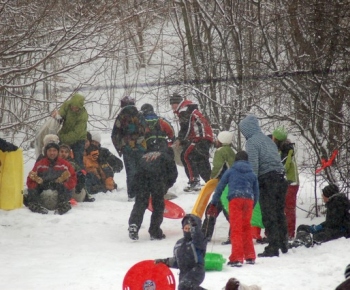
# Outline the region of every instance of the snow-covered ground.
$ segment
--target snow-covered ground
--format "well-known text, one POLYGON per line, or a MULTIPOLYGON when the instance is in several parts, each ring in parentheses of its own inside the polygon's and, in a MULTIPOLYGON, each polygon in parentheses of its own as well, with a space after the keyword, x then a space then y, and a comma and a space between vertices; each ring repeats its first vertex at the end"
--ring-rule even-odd
MULTIPOLYGON (((148 231, 150 212, 146 211, 143 225, 139 233, 140 239, 135 242, 128 238, 128 220, 133 204, 127 201, 125 174, 124 170, 114 176, 118 186, 118 191, 97 194, 95 203, 80 203, 63 216, 55 215, 51 212, 47 215, 32 213, 25 207, 10 211, 0 210, 0 289, 15 290, 35 290, 48 289, 52 290, 121 289, 124 277, 129 268, 139 261, 171 256, 174 244, 182 235, 181 220, 164 219, 162 227, 167 239, 159 241, 150 241, 148 231)), ((288 290, 292 289, 325 290, 333 289, 344 280, 344 269, 350 262, 350 241, 343 238, 307 249, 303 247, 291 250, 287 253, 273 258, 257 258, 255 265, 245 265, 241 268, 232 268, 225 265, 222 271, 207 272, 202 286, 211 290, 221 290, 230 277, 235 277, 245 284, 256 284, 267 290, 288 290)), ((230 253, 230 246, 220 245, 227 237, 228 225, 224 217, 220 214, 213 239, 208 245, 207 252, 221 253, 227 260, 230 253)), ((179 197, 172 200, 182 207, 189 214, 199 194, 184 193, 182 189, 187 182, 183 168, 179 167, 179 179, 170 191, 179 197)), ((298 206, 308 211, 313 192, 312 182, 301 176, 301 187, 298 197, 298 206)), ((306 212, 299 209, 297 223, 316 224, 324 220, 324 216, 314 219, 306 218, 306 212)), ((103 134, 102 144, 115 153, 108 134, 103 134)), ((25 177, 34 164, 34 158, 25 162, 25 177)), ((256 253, 263 252, 264 245, 255 244, 256 253)), ((178 270, 172 269, 177 284, 178 270)))

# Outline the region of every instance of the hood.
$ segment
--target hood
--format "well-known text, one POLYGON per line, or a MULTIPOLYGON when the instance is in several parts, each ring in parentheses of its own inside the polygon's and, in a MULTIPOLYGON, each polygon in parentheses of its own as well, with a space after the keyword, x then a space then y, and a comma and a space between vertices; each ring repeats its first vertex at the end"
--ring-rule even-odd
POLYGON ((72 106, 79 107, 81 110, 84 106, 84 102, 85 98, 80 94, 74 94, 71 99, 70 101, 70 105, 72 106))
POLYGON ((175 113, 179 113, 183 111, 186 111, 188 106, 192 104, 193 104, 193 102, 189 100, 183 100, 178 106, 176 110, 175 109, 175 113))
POLYGON ((253 170, 251 165, 249 161, 244 160, 234 161, 233 167, 238 171, 242 173, 252 172, 253 170))
POLYGON ((128 114, 132 116, 136 116, 139 115, 139 112, 135 105, 128 105, 126 106, 121 108, 120 114, 128 114))
POLYGON ((253 115, 247 115, 239 124, 239 128, 241 132, 246 139, 248 139, 254 135, 254 134, 262 132, 261 131, 261 129, 259 125, 258 119, 253 115))

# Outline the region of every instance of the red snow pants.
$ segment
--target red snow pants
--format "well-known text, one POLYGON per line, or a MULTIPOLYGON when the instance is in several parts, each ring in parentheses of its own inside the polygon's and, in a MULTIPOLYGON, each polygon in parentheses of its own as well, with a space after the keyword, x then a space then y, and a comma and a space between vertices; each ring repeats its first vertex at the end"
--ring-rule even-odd
POLYGON ((285 205, 285 212, 287 224, 288 232, 288 238, 293 238, 295 237, 296 219, 296 200, 297 194, 299 187, 299 185, 289 185, 287 191, 285 205))
POLYGON ((231 254, 229 260, 233 262, 238 261, 243 263, 244 260, 251 259, 255 260, 256 257, 253 242, 251 231, 251 226, 250 222, 252 217, 253 207, 253 200, 244 198, 233 198, 229 203, 229 212, 230 226, 231 254))

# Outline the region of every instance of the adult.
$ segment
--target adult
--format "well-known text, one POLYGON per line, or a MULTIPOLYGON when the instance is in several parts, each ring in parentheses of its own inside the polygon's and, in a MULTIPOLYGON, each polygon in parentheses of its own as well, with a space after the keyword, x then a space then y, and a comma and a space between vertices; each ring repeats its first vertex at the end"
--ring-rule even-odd
POLYGON ((201 189, 200 181, 200 177, 206 182, 210 179, 211 169, 209 158, 210 156, 209 151, 214 139, 212 129, 208 121, 198 109, 198 104, 196 104, 191 101, 183 99, 179 94, 173 94, 170 98, 170 102, 173 112, 178 116, 180 124, 180 130, 177 138, 175 142, 175 146, 183 146, 183 150, 181 154, 181 159, 185 169, 186 174, 189 180, 188 184, 184 189, 185 192, 197 191, 201 189))
POLYGON ((44 149, 44 158, 36 162, 33 168, 29 173, 27 178, 28 196, 27 195, 28 208, 33 212, 47 214, 48 210, 41 205, 40 198, 41 193, 45 190, 56 190, 58 194, 58 202, 56 212, 59 214, 63 214, 70 210, 71 208, 69 201, 72 195, 72 191, 75 187, 77 182, 76 175, 73 167, 69 162, 58 157, 59 151, 59 145, 55 143, 48 143, 44 149))
POLYGON ((286 219, 287 221, 288 237, 289 241, 295 237, 296 221, 296 205, 297 195, 299 188, 299 177, 294 148, 294 144, 288 138, 287 140, 288 134, 287 130, 283 127, 278 127, 273 131, 272 135, 272 139, 276 144, 281 155, 281 160, 284 166, 286 174, 286 178, 288 182, 288 187, 286 196, 285 211, 286 219))
POLYGON ((303 224, 298 226, 295 239, 291 245, 292 247, 296 247, 300 245, 304 245, 308 247, 312 246, 314 242, 318 244, 343 237, 350 238, 350 202, 344 193, 340 193, 337 185, 333 184, 330 184, 322 189, 322 197, 326 207, 326 217, 325 221, 318 225, 305 225, 303 224))
POLYGON ((136 193, 131 191, 131 187, 141 158, 145 152, 146 146, 145 134, 149 131, 147 124, 142 114, 137 109, 135 105, 135 100, 128 96, 126 96, 120 100, 121 111, 116 118, 111 135, 112 142, 120 157, 123 157, 127 180, 127 192, 129 201, 133 201, 136 193))
POLYGON ((88 114, 84 106, 85 97, 80 94, 75 93, 69 100, 64 102, 58 111, 54 110, 51 116, 63 122, 62 126, 58 134, 59 139, 61 144, 65 144, 69 145, 73 152, 74 158, 78 165, 82 168, 84 168, 83 158, 84 152, 85 141, 87 133, 88 114))
MULTIPOLYGON (((221 178, 225 171, 231 167, 235 159, 235 153, 232 148, 233 132, 223 131, 219 133, 215 144, 217 148, 214 154, 213 161, 213 166, 210 177, 212 179, 221 179, 221 178)), ((220 200, 219 200, 216 206, 216 210, 215 214, 209 215, 208 212, 210 205, 207 206, 205 214, 205 218, 203 222, 202 229, 203 232, 206 237, 208 242, 211 240, 216 222, 216 219, 222 210, 228 222, 229 222, 229 215, 224 208, 220 200)), ((229 235, 227 241, 223 242, 223 244, 230 244, 230 239, 229 235)))
POLYGON ((175 140, 175 133, 173 128, 171 124, 164 118, 159 116, 154 112, 154 107, 150 104, 146 103, 141 106, 141 111, 146 121, 149 128, 149 132, 145 136, 146 142, 152 146, 156 146, 164 150, 168 148, 171 143, 175 140))
POLYGON ((263 223, 267 234, 269 243, 265 248, 264 252, 258 254, 258 257, 268 257, 279 256, 279 249, 285 254, 288 250, 287 225, 284 211, 285 203, 285 198, 288 184, 285 178, 285 172, 277 147, 270 137, 262 133, 258 120, 254 115, 247 115, 239 124, 239 129, 247 141, 245 145, 249 160, 252 166, 254 173, 258 176, 260 197, 259 198, 263 223))
POLYGON ((17 146, 1 138, 0 139, 0 150, 4 152, 8 152, 15 151, 19 148, 17 146))
POLYGON ((161 259, 156 259, 154 263, 163 263, 169 267, 178 269, 180 270, 179 279, 178 290, 205 289, 199 286, 204 280, 205 276, 204 259, 206 248, 206 241, 201 230, 201 220, 195 215, 188 214, 182 219, 183 238, 177 241, 174 247, 174 256, 169 258, 161 259))
POLYGON ((151 216, 151 220, 148 232, 149 232, 151 240, 160 240, 166 237, 161 228, 160 227, 162 223, 164 210, 165 206, 164 201, 164 196, 170 187, 172 187, 176 180, 178 174, 176 165, 171 148, 163 148, 159 151, 158 142, 154 143, 153 140, 148 140, 147 145, 147 152, 142 157, 139 163, 134 179, 131 190, 136 193, 135 203, 131 212, 129 219, 129 237, 134 240, 138 240, 138 233, 142 223, 145 210, 147 209, 150 196, 152 199, 152 203, 153 211, 151 216))

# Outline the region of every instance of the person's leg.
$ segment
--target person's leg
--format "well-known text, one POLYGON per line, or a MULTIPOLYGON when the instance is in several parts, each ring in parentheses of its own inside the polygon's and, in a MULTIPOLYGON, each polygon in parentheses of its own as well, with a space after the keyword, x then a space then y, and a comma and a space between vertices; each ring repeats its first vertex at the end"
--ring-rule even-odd
POLYGON ((142 224, 145 211, 147 209, 150 195, 147 185, 143 188, 143 190, 138 192, 135 198, 135 202, 128 221, 129 226, 134 224, 135 225, 136 225, 138 230, 139 230, 142 224))
POLYGON ((249 262, 254 261, 255 261, 256 257, 251 230, 252 228, 250 223, 252 216, 253 208, 253 204, 254 204, 253 200, 247 199, 245 199, 244 202, 243 207, 242 228, 242 235, 244 254, 245 260, 249 262))
POLYGON ((196 159, 196 164, 199 171, 199 174, 204 181, 206 182, 210 179, 211 171, 211 166, 209 161, 210 155, 209 150, 210 152, 210 146, 211 146, 210 142, 206 140, 202 140, 196 144, 196 152, 197 156, 195 157, 196 159))
POLYGON ((74 159, 81 169, 85 168, 83 160, 84 153, 85 147, 85 140, 82 140, 75 143, 70 145, 70 146, 72 150, 74 155, 74 159))
POLYGON ((290 239, 295 237, 296 216, 296 200, 297 194, 299 187, 299 185, 289 185, 287 191, 285 206, 284 210, 285 212, 287 223, 288 232, 288 236, 290 239))
POLYGON ((192 182, 197 179, 198 181, 199 179, 199 172, 197 166, 197 165, 194 161, 196 155, 195 150, 195 144, 193 143, 191 143, 186 149, 184 152, 184 161, 186 164, 188 170, 189 180, 191 182, 192 182))
POLYGON ((180 290, 189 290, 200 289, 200 284, 204 281, 205 275, 205 270, 203 265, 197 264, 196 266, 185 273, 181 273, 179 279, 179 284, 177 289, 180 290))
POLYGON ((161 182, 157 182, 156 180, 152 180, 150 186, 152 188, 151 191, 152 202, 153 210, 150 223, 149 232, 152 240, 153 239, 160 239, 164 238, 163 232, 160 227, 163 221, 163 215, 165 206, 164 201, 164 197, 166 189, 164 184, 161 182))
POLYGON ((234 198, 229 202, 230 222, 230 230, 231 250, 231 254, 229 258, 229 262, 238 262, 243 263, 244 257, 243 245, 242 236, 242 224, 243 220, 242 219, 244 200, 240 198, 234 198))
POLYGON ((139 162, 143 155, 143 152, 137 150, 133 150, 133 151, 123 153, 123 158, 126 172, 127 190, 128 196, 129 198, 133 198, 135 197, 135 193, 131 192, 131 188, 133 181, 135 175, 138 167, 139 162))

